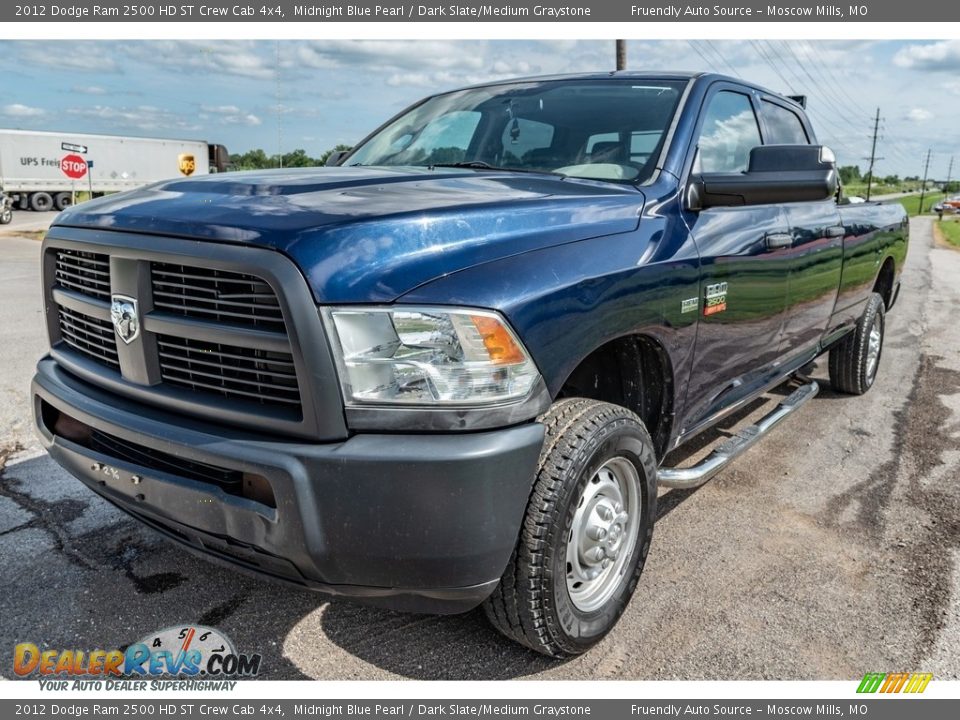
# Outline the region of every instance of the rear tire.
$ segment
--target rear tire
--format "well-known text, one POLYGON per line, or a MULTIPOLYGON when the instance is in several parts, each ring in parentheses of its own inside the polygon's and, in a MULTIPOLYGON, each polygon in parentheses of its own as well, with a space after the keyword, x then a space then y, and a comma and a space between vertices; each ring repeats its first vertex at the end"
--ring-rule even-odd
POLYGON ((882 296, 875 292, 870 297, 854 332, 850 333, 829 351, 829 375, 833 389, 839 392, 857 395, 865 394, 874 383, 879 367, 885 330, 885 306, 882 296))
POLYGON ((40 212, 52 210, 54 201, 51 195, 45 192, 37 192, 30 195, 30 206, 32 210, 40 212))
POLYGON ((579 655, 600 641, 617 623, 634 591, 648 553, 656 515, 656 458, 651 438, 640 419, 627 408, 592 400, 575 398, 558 401, 539 419, 547 430, 538 470, 517 545, 497 588, 483 606, 490 621, 502 634, 543 654, 559 658, 579 655))
POLYGON ((55 194, 53 201, 54 207, 57 211, 61 211, 72 205, 72 194, 67 192, 63 192, 55 194))

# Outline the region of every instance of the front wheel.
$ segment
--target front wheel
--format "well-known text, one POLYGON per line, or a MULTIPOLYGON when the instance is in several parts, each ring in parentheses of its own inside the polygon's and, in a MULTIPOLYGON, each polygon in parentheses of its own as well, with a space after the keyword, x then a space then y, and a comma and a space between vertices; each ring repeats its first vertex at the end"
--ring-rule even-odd
POLYGON ((12 220, 13 214, 11 209, 7 208, 2 208, 4 209, 0 209, 0 224, 9 224, 12 220))
POLYGON ((617 623, 634 591, 650 546, 656 511, 656 458, 651 439, 641 420, 626 408, 597 401, 577 398, 558 401, 539 420, 547 428, 540 464, 516 548, 496 590, 484 605, 488 618, 502 634, 541 653, 555 657, 567 657, 583 653, 602 639, 617 623))

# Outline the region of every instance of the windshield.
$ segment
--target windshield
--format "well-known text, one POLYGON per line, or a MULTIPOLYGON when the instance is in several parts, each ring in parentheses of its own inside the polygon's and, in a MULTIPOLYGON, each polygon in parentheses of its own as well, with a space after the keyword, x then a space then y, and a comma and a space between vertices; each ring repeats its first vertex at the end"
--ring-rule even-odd
POLYGON ((346 160, 345 165, 400 166, 436 166, 459 165, 478 168, 557 173, 566 176, 619 182, 642 183, 652 176, 685 82, 619 78, 603 80, 525 82, 459 91, 434 97, 405 113, 369 138, 346 160))

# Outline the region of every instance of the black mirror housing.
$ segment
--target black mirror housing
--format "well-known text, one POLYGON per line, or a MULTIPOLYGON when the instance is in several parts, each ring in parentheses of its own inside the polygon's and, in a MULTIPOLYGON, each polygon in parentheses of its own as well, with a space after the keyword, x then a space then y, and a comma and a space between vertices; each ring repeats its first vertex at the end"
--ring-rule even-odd
POLYGON ((747 172, 741 173, 705 173, 693 179, 688 196, 691 209, 703 209, 719 206, 738 206, 826 200, 835 195, 838 187, 838 177, 834 155, 828 147, 812 145, 768 145, 751 149, 747 172))
POLYGON ((349 152, 349 151, 340 150, 331 152, 325 161, 324 166, 328 167, 333 166, 338 166, 340 162, 349 152))

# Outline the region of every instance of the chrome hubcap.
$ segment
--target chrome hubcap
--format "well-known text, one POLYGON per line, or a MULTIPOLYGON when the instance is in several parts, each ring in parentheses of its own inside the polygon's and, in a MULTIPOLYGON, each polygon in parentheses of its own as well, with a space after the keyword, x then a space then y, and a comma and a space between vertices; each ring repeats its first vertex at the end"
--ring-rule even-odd
POLYGON ((867 378, 872 379, 876 373, 882 345, 882 328, 880 315, 875 317, 869 333, 868 340, 866 363, 866 374, 867 378))
POLYGON ((582 612, 591 612, 603 606, 615 592, 636 546, 640 519, 640 478, 635 466, 626 458, 617 457, 607 461, 591 478, 581 495, 568 538, 566 553, 567 590, 573 603, 582 612))

